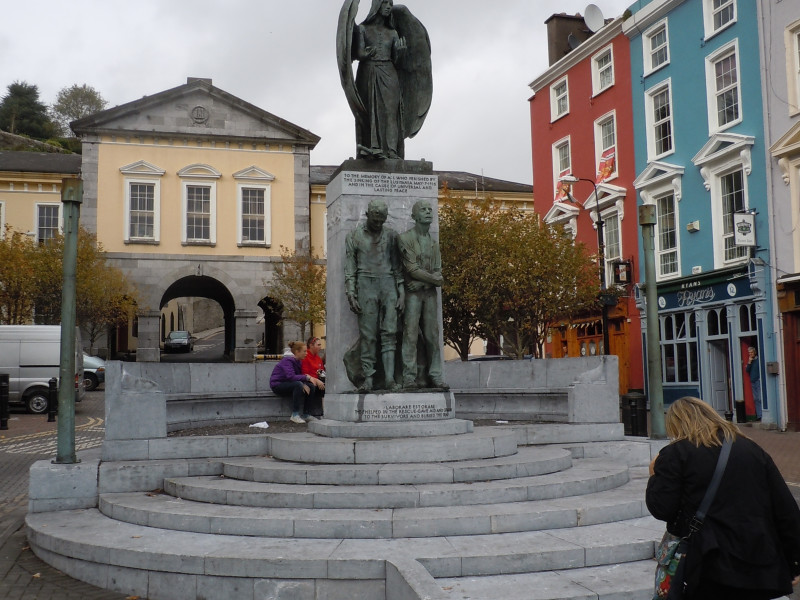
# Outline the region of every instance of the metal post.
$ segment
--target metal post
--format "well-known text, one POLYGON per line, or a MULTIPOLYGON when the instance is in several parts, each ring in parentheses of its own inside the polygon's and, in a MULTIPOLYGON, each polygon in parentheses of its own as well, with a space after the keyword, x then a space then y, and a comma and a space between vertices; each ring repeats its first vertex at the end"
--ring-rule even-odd
MULTIPOLYGON (((604 223, 600 210, 598 189, 594 179, 580 178, 570 174, 561 178, 561 182, 576 183, 579 181, 585 181, 589 182, 593 185, 596 204, 597 220, 598 254, 599 277, 600 285, 601 315, 601 320, 603 332, 603 355, 610 355, 608 325, 608 301, 606 293, 607 285, 606 278, 605 255, 604 232, 604 223)), ((577 202, 569 196, 568 196, 572 202, 577 202)))
POLYGON ((9 384, 10 376, 7 374, 0 374, 0 430, 8 430, 9 410, 9 384))
POLYGON ((605 258, 604 229, 604 222, 601 215, 598 190, 594 180, 588 179, 585 181, 590 181, 594 188, 597 216, 597 225, 599 273, 601 293, 601 314, 603 333, 604 355, 610 355, 609 343, 608 320, 608 303, 605 292, 607 288, 605 258))
POLYGON ((76 289, 76 274, 80 208, 83 192, 81 180, 77 178, 62 179, 62 191, 61 196, 64 214, 64 241, 60 365, 60 382, 58 398, 57 454, 54 463, 71 464, 78 462, 75 450, 75 371, 76 289))
POLYGON ((650 402, 651 424, 651 439, 666 439, 664 414, 663 393, 661 369, 661 360, 655 266, 655 227, 657 220, 656 205, 644 205, 638 207, 639 222, 642 230, 642 242, 645 270, 646 326, 647 344, 648 390, 650 402))
POLYGON ((56 416, 58 408, 58 380, 54 377, 49 380, 48 385, 48 422, 56 422, 56 416))

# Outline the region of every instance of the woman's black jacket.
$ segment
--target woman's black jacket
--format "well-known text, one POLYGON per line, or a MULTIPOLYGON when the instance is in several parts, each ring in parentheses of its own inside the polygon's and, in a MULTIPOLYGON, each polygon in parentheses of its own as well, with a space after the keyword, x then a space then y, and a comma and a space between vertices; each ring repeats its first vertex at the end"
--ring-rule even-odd
MULTIPOLYGON (((692 535, 687 567, 705 581, 712 581, 736 588, 774 591, 776 596, 792 593, 791 579, 800 573, 800 509, 770 456, 749 439, 739 435, 733 444, 729 460, 718 490, 701 530, 692 535)), ((675 535, 684 536, 689 533, 689 524, 703 498, 712 477, 721 447, 695 447, 690 441, 682 440, 670 444, 661 450, 654 466, 654 475, 649 478, 646 494, 647 507, 655 518, 666 521, 668 530, 675 535)))

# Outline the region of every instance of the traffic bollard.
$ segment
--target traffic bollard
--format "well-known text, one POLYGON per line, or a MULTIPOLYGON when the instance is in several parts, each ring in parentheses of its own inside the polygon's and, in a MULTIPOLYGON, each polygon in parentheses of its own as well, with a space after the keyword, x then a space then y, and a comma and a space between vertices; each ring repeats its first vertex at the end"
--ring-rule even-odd
POLYGON ((52 377, 49 381, 48 406, 48 418, 47 422, 55 422, 58 408, 58 396, 57 379, 52 377))
POLYGON ((7 374, 0 374, 0 430, 8 430, 9 410, 9 382, 10 376, 7 374))

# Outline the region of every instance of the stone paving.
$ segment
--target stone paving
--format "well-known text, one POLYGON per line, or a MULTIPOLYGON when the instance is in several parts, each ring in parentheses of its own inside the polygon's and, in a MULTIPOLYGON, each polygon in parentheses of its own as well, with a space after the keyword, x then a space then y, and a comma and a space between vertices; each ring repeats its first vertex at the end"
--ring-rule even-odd
MULTIPOLYGON (((70 578, 38 559, 28 548, 23 523, 27 508, 27 472, 33 462, 55 456, 56 423, 42 425, 47 416, 13 414, 9 431, 0 431, 0 540, 0 598, 11 600, 132 600, 136 597, 99 589, 70 578)), ((796 498, 800 498, 800 433, 771 431, 752 426, 744 426, 743 431, 768 451, 789 483, 796 498)), ((102 442, 103 430, 102 415, 103 392, 92 392, 79 407, 76 416, 76 445, 80 448, 98 447, 102 442)), ((800 593, 795 592, 790 598, 800 600, 800 593)))

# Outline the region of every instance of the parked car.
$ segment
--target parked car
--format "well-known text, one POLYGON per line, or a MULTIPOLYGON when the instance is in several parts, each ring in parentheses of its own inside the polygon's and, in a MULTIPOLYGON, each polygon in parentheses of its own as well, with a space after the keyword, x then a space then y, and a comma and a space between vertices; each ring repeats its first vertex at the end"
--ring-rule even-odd
POLYGON ((94 391, 105 379, 105 372, 106 364, 104 360, 95 356, 91 356, 87 354, 83 354, 84 374, 84 383, 86 391, 94 391))
MULTIPOLYGON (((0 330, 0 374, 9 374, 9 405, 23 405, 28 412, 38 414, 47 413, 49 406, 49 380, 60 378, 60 356, 61 326, 37 325, 1 325, 0 330)), ((74 383, 76 393, 75 400, 81 401, 85 393, 80 331, 76 327, 73 341, 75 349, 74 364, 75 368, 74 383)))
POLYGON ((190 352, 193 350, 195 338, 187 331, 176 330, 169 333, 164 343, 164 348, 165 352, 178 351, 190 352))

